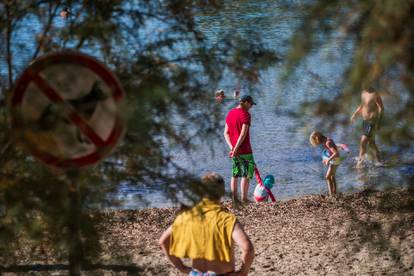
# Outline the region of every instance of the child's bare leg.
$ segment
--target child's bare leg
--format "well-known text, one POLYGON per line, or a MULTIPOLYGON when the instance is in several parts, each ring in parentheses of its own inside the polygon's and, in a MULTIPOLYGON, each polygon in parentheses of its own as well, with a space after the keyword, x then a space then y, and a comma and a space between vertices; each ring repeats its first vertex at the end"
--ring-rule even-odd
POLYGON ((333 194, 337 194, 337 188, 336 177, 334 176, 333 175, 332 180, 333 186, 332 184, 333 188, 333 194))
POLYGON ((328 194, 331 195, 332 195, 331 187, 330 180, 331 179, 326 179, 326 181, 328 189, 328 194))
POLYGON ((236 177, 232 177, 231 180, 231 187, 232 197, 233 201, 236 201, 237 199, 237 195, 238 191, 237 190, 238 178, 236 177))
POLYGON ((332 173, 331 177, 332 189, 332 194, 336 194, 337 192, 336 176, 335 178, 337 166, 332 166, 332 173))
POLYGON ((241 200, 243 201, 247 201, 248 192, 249 186, 249 179, 247 177, 243 177, 241 180, 241 200))
POLYGON ((325 178, 327 183, 329 194, 330 195, 334 194, 333 193, 332 175, 332 171, 335 166, 329 165, 328 168, 325 178))

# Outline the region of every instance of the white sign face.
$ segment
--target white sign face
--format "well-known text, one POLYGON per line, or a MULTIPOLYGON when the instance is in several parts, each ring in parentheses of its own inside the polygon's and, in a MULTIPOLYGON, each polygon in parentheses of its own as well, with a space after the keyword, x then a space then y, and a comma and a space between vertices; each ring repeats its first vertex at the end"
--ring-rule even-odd
POLYGON ((23 144, 35 157, 49 165, 65 169, 76 168, 96 163, 113 150, 123 133, 123 126, 119 110, 119 106, 124 94, 123 90, 115 76, 102 64, 90 57, 82 54, 70 52, 48 55, 37 60, 27 68, 17 82, 12 97, 13 127, 18 132, 23 144))

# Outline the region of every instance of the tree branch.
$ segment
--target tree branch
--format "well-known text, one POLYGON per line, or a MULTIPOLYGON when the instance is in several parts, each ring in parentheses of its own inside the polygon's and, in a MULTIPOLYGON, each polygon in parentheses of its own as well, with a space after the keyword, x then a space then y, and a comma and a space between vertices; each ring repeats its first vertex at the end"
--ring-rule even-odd
POLYGON ((49 10, 49 18, 47 23, 44 29, 41 37, 39 41, 36 49, 32 57, 32 60, 34 60, 37 56, 39 54, 40 50, 43 45, 45 38, 46 37, 48 32, 49 32, 52 25, 53 19, 54 18, 59 7, 60 7, 61 2, 60 0, 53 11, 51 11, 51 8, 53 4, 50 3, 49 10))
POLYGON ((9 2, 6 2, 6 19, 7 23, 6 38, 6 55, 8 71, 8 76, 9 88, 12 87, 13 79, 12 57, 11 44, 12 25, 10 10, 10 6, 9 2))

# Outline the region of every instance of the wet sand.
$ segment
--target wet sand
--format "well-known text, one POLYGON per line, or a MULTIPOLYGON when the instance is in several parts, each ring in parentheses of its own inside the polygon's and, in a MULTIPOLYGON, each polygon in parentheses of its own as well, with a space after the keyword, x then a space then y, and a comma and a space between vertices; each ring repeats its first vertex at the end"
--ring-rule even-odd
MULTIPOLYGON (((414 191, 398 190, 390 192, 364 192, 342 195, 337 198, 321 196, 309 196, 284 202, 261 204, 251 203, 235 211, 228 202, 223 204, 235 213, 253 242, 255 249, 255 256, 250 275, 414 275, 414 191)), ((101 244, 104 250, 99 261, 102 269, 87 271, 83 275, 180 275, 161 253, 157 241, 164 229, 171 223, 178 211, 176 208, 155 209, 102 212, 98 217, 102 222, 99 227, 102 234, 101 244), (129 271, 115 271, 124 269, 129 271)), ((67 275, 67 273, 56 269, 50 275, 67 275)), ((47 264, 53 263, 53 257, 48 257, 47 264)), ((41 263, 42 257, 37 255, 37 263, 41 263)), ((3 275, 14 275, 14 273, 6 273, 3 275)))

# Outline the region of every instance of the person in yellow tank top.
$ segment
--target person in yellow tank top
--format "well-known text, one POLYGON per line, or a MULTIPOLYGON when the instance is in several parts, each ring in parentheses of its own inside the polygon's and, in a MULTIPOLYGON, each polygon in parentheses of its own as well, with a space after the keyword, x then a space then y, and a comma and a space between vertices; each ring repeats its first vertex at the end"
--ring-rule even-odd
POLYGON ((173 223, 162 235, 159 241, 162 250, 172 264, 183 273, 190 275, 210 276, 217 275, 247 275, 254 258, 254 250, 251 241, 234 215, 221 206, 220 201, 225 192, 224 180, 221 176, 215 173, 207 173, 202 179, 201 183, 204 187, 207 195, 197 204, 189 210, 183 212, 177 216, 173 223), (242 254, 242 265, 240 270, 235 271, 234 247, 235 244, 241 248, 242 254), (192 260, 192 267, 188 267, 183 264, 181 258, 188 258, 192 260))

